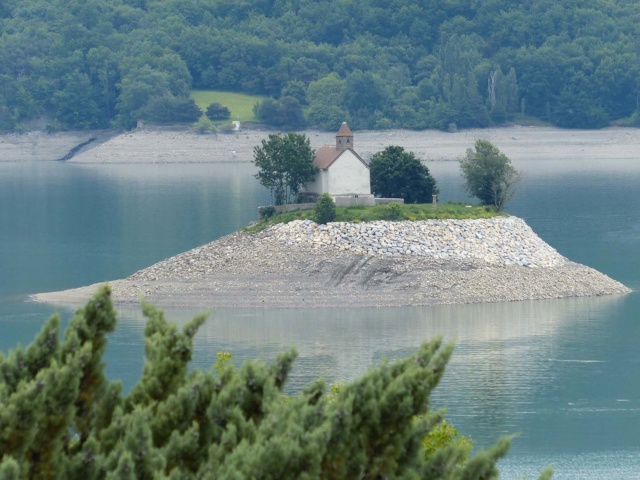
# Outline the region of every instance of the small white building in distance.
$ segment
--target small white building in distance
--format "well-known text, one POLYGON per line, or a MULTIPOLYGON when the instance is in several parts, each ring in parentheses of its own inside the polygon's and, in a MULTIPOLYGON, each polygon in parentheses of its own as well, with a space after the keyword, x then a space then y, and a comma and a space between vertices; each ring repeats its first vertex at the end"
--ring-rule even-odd
POLYGON ((307 186, 302 195, 305 199, 314 201, 320 195, 324 193, 331 195, 337 206, 360 205, 375 205, 375 200, 371 192, 369 165, 354 151, 354 135, 345 121, 337 132, 335 146, 323 146, 317 150, 313 164, 318 170, 314 181, 307 186))

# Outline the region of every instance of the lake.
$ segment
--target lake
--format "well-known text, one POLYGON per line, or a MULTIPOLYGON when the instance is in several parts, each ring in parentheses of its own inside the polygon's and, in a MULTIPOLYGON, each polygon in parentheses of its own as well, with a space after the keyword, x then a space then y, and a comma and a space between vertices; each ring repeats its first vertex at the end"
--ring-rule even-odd
MULTIPOLYGON (((454 355, 433 400, 434 407, 447 406, 447 419, 481 446, 490 445, 499 435, 519 433, 508 456, 500 464, 503 478, 533 478, 546 464, 554 464, 557 478, 640 478, 640 352, 637 347, 640 336, 640 298, 635 292, 626 296, 475 305, 376 309, 259 310, 227 309, 214 312, 197 336, 194 366, 208 369, 220 349, 231 352, 236 362, 255 357, 271 360, 277 352, 295 345, 300 354, 288 388, 291 393, 319 375, 332 382, 352 379, 380 360, 408 355, 424 340, 440 334, 457 345, 454 355)), ((6 352, 12 345, 28 343, 54 309, 26 301, 30 293, 64 289, 128 276, 134 271, 238 229, 255 218, 257 206, 269 203, 269 194, 256 183, 252 164, 184 165, 78 165, 52 162, 0 164, 0 349, 6 352)), ((563 255, 604 272, 635 290, 640 287, 640 206, 640 164, 632 159, 608 161, 586 158, 580 161, 555 159, 515 162, 524 175, 517 196, 506 210, 525 219, 536 232, 563 255)), ((121 378, 128 389, 137 379, 143 363, 143 319, 139 311, 124 311, 106 355, 108 377, 121 378)), ((439 183, 442 201, 465 199, 456 162, 435 162, 428 165, 439 183)), ((195 312, 168 311, 166 316, 182 323, 195 312)))

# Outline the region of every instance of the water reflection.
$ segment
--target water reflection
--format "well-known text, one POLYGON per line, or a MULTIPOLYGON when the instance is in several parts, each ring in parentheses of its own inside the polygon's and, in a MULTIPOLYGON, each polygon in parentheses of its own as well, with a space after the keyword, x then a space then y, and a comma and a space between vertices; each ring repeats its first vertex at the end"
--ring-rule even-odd
POLYGON ((256 168, 251 164, 187 165, 75 165, 48 162, 41 163, 0 164, 0 296, 65 289, 125 277, 139 269, 242 228, 257 218, 257 206, 268 201, 268 192, 259 185, 252 176, 256 168))
MULTIPOLYGON (((300 354, 289 387, 290 392, 298 390, 318 375, 332 382, 351 380, 382 360, 399 358, 412 354, 422 341, 441 335, 448 341, 455 341, 456 348, 446 374, 434 397, 435 405, 447 405, 450 417, 481 443, 494 441, 497 433, 512 433, 522 430, 529 436, 540 430, 527 425, 532 415, 545 412, 553 414, 559 406, 566 407, 565 396, 556 399, 558 386, 570 382, 577 369, 595 370, 602 367, 597 363, 607 358, 608 352, 597 349, 573 351, 572 345, 593 345, 593 337, 606 330, 609 319, 618 317, 626 297, 606 297, 490 304, 403 308, 288 310, 221 309, 215 312, 201 329, 196 339, 194 366, 207 369, 214 363, 216 351, 231 351, 237 363, 252 358, 273 359, 277 352, 296 346, 300 354)), ((131 332, 141 336, 144 320, 141 313, 129 310, 122 313, 121 334, 111 341, 116 352, 131 344, 131 332), (125 346, 118 344, 124 334, 125 346)), ((193 312, 165 310, 166 317, 181 324, 192 318, 193 312)))
MULTIPOLYGON (((624 296, 600 297, 482 304, 389 308, 330 309, 216 309, 198 333, 198 341, 210 345, 234 345, 281 350, 293 346, 318 352, 330 352, 345 367, 335 372, 343 379, 350 379, 364 370, 354 371, 354 363, 341 357, 357 353, 357 365, 368 365, 384 357, 392 358, 407 355, 407 348, 415 348, 424 340, 440 335, 459 346, 466 344, 492 345, 496 342, 514 342, 540 337, 552 339, 573 323, 585 318, 602 318, 602 312, 610 313, 624 302, 624 296)), ((164 309, 165 316, 181 326, 202 310, 164 309)), ((121 310, 122 322, 135 324, 145 321, 138 309, 121 310)), ((589 334, 583 329, 576 329, 573 334, 589 334)))

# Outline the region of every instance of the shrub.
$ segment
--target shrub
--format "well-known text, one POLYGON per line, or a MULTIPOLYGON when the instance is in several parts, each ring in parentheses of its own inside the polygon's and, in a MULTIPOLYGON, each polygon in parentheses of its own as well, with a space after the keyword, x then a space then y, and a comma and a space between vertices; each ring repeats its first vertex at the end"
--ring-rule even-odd
POLYGON ((274 206, 268 206, 264 207, 261 207, 259 210, 260 218, 264 219, 268 219, 274 216, 276 212, 276 210, 274 206))
POLYGON ((224 106, 219 103, 214 102, 209 105, 206 110, 206 117, 212 121, 219 120, 226 120, 231 117, 231 113, 228 107, 224 106))
POLYGON ((392 203, 388 205, 388 216, 390 220, 397 220, 401 217, 402 213, 402 208, 399 204, 395 203, 392 203))
POLYGON ((196 132, 201 134, 208 133, 217 133, 217 127, 213 124, 211 120, 205 116, 201 116, 198 121, 193 124, 192 127, 196 132))
POLYGON ((320 224, 325 224, 334 221, 336 216, 336 206, 332 198, 328 193, 323 193, 319 198, 316 204, 315 209, 315 214, 316 222, 320 224))

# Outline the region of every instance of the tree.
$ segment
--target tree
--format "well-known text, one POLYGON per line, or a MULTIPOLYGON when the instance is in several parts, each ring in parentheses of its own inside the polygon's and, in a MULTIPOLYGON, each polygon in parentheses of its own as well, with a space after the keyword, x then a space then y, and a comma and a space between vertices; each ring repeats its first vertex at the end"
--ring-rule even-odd
POLYGON ((376 121, 384 117, 383 113, 387 109, 389 102, 389 93, 386 86, 379 76, 375 75, 370 72, 364 72, 357 70, 348 75, 345 82, 345 89, 342 103, 348 110, 352 123, 359 128, 372 128, 376 127, 376 121))
POLYGON ((260 170, 255 176, 261 184, 270 190, 276 205, 291 203, 296 197, 302 187, 314 180, 317 169, 313 165, 314 152, 311 148, 309 139, 303 134, 291 133, 284 134, 278 133, 269 135, 267 140, 262 140, 261 145, 254 148, 254 158, 253 162, 260 170))
POLYGON ((369 370, 362 378, 328 392, 323 380, 317 380, 285 402, 282 393, 297 354, 292 350, 279 355, 272 365, 250 360, 238 368, 229 363, 229 355, 219 355, 214 370, 189 372, 195 334, 206 318, 198 316, 181 329, 166 321, 162 312, 145 304, 145 361, 141 379, 124 398, 121 383, 106 380, 102 360, 109 334, 117 324, 108 286, 100 288, 93 298, 72 319, 63 341, 59 340, 60 318, 54 314, 31 345, 0 356, 0 478, 135 479, 257 478, 314 479, 440 478, 445 479, 498 478, 496 461, 507 453, 509 439, 502 439, 494 446, 465 461, 469 449, 441 430, 443 412, 429 409, 429 397, 441 378, 453 348, 437 339, 423 344, 412 356, 369 370), (420 443, 434 431, 423 447, 420 443))
POLYGON ((201 116, 192 126, 193 130, 200 134, 211 133, 217 133, 217 128, 215 124, 211 120, 205 116, 201 116))
POLYGON ((152 122, 163 123, 195 122, 202 116, 202 112, 193 99, 189 97, 179 97, 168 94, 158 97, 151 97, 145 106, 139 110, 139 118, 152 122))
POLYGON ((305 125, 304 114, 300 102, 295 98, 290 96, 286 96, 276 100, 268 98, 261 102, 254 105, 253 109, 254 113, 259 120, 272 126, 287 128, 298 128, 305 125))
POLYGON ((375 153, 371 158, 370 164, 371 186, 374 195, 389 198, 403 198, 406 203, 428 203, 432 201, 432 195, 438 193, 436 181, 431 175, 427 167, 418 160, 413 152, 405 152, 403 147, 397 146, 388 146, 381 152, 375 153))
POLYGON ((309 122, 311 125, 318 126, 329 131, 336 131, 345 119, 349 118, 345 110, 337 106, 328 106, 317 104, 309 108, 307 113, 309 122))
POLYGON ((213 120, 226 120, 231 117, 231 113, 228 107, 224 106, 219 103, 214 102, 209 105, 206 110, 206 115, 208 119, 213 120))
POLYGON ((300 105, 306 105, 307 101, 306 96, 306 86, 302 81, 289 81, 282 89, 281 93, 281 97, 292 97, 298 100, 300 105))
POLYGON ((505 205, 513 196, 520 177, 519 172, 512 166, 509 158, 496 147, 486 140, 480 140, 475 141, 475 149, 467 149, 466 155, 460 161, 460 166, 465 182, 465 186, 468 193, 478 198, 482 204, 494 206, 497 211, 502 211, 505 205))
POLYGON ((327 193, 323 193, 319 198, 316 204, 315 209, 315 218, 317 223, 321 224, 325 224, 331 222, 335 220, 336 212, 336 206, 331 196, 327 193))
POLYGON ((55 116, 62 126, 66 128, 88 129, 96 127, 99 111, 98 106, 93 97, 92 87, 89 78, 86 74, 76 71, 63 78, 64 87, 53 95, 52 102, 55 106, 56 111, 55 116))

